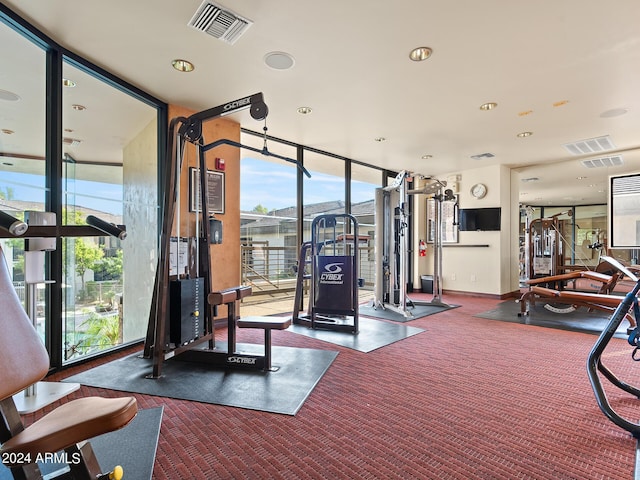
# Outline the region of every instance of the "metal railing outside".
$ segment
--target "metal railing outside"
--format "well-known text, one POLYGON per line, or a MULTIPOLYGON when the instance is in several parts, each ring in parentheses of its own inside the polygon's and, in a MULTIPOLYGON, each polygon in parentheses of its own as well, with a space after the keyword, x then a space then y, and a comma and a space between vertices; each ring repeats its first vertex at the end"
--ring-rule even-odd
MULTIPOLYGON (((294 292, 296 284, 297 259, 299 252, 297 247, 271 247, 265 244, 257 244, 255 242, 251 245, 241 245, 241 260, 242 284, 253 286, 253 295, 281 293, 294 292)), ((359 249, 360 267, 359 278, 364 278, 364 289, 373 289, 375 275, 373 255, 373 247, 360 245, 359 249)))

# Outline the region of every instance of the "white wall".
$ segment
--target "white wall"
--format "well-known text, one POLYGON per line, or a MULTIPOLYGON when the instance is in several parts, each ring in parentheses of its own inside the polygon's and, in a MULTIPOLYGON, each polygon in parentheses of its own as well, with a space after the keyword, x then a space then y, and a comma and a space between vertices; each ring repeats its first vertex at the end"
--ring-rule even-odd
MULTIPOLYGON (((517 184, 508 168, 503 166, 491 166, 454 173, 459 177, 458 188, 459 208, 478 208, 501 207, 501 231, 459 232, 459 242, 455 244, 444 244, 442 262, 442 285, 444 290, 468 292, 496 295, 504 295, 518 290, 518 230, 519 214, 517 184), (481 199, 474 198, 469 191, 475 183, 484 183, 488 188, 486 196, 481 199)), ((417 258, 417 242, 427 234, 424 222, 425 201, 417 201, 414 219, 414 243, 416 250, 414 261, 414 288, 420 288, 420 275, 433 273, 433 250, 429 244, 427 258, 417 258)))

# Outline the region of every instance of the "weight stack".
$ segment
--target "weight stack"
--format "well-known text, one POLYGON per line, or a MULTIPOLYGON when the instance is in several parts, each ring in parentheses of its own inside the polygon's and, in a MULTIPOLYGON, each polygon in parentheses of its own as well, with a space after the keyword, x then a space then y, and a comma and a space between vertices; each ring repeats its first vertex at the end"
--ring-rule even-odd
POLYGON ((170 342, 176 345, 183 345, 191 342, 204 335, 205 328, 204 301, 204 278, 196 278, 192 279, 182 279, 170 281, 170 298, 169 302, 170 306, 169 310, 170 318, 170 342))

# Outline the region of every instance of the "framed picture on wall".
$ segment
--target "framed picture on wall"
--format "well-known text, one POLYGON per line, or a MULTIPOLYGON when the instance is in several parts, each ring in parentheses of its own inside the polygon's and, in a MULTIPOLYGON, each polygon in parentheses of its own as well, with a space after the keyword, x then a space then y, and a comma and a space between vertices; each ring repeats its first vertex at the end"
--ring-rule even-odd
MULTIPOLYGON (((442 201, 442 216, 441 221, 442 243, 458 243, 459 239, 457 225, 454 225, 455 213, 455 206, 458 200, 458 196, 456 194, 455 200, 447 201, 442 201)), ((427 198, 427 220, 426 224, 427 234, 427 243, 434 243, 435 233, 436 235, 435 222, 436 210, 437 202, 432 198, 427 198)))
MULTIPOLYGON (((225 214, 225 181, 224 172, 209 170, 207 172, 207 213, 225 214)), ((198 168, 190 167, 190 181, 189 185, 190 199, 190 206, 189 211, 194 212, 201 212, 200 187, 200 177, 198 168)))

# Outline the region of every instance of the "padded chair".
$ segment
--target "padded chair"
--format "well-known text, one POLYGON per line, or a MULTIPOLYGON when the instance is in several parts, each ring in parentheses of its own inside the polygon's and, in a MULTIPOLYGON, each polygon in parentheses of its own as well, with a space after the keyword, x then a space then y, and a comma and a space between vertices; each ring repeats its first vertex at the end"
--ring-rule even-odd
POLYGON ((4 254, 0 248, 0 454, 3 465, 9 468, 15 479, 41 479, 42 475, 36 461, 54 458, 68 464, 69 470, 55 478, 81 479, 121 478, 121 468, 117 467, 113 472, 102 474, 88 439, 126 426, 137 415, 137 403, 134 397, 113 398, 89 397, 72 400, 55 409, 25 428, 12 398, 17 393, 45 377, 49 370, 49 357, 45 347, 23 307, 12 284, 4 254))

